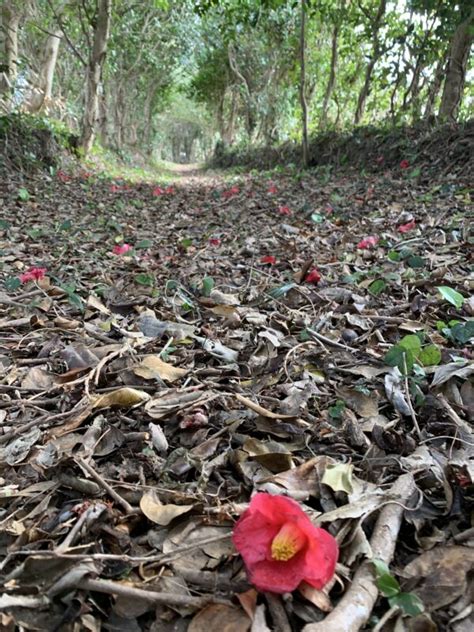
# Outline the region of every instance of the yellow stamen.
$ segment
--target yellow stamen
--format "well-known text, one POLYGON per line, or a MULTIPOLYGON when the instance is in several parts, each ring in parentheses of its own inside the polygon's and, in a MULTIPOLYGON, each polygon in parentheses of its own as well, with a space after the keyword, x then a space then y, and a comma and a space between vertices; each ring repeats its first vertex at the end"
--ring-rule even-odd
POLYGON ((294 523, 285 523, 274 538, 271 545, 271 553, 273 560, 280 561, 287 561, 294 557, 297 552, 302 549, 305 543, 305 537, 295 525, 294 523))

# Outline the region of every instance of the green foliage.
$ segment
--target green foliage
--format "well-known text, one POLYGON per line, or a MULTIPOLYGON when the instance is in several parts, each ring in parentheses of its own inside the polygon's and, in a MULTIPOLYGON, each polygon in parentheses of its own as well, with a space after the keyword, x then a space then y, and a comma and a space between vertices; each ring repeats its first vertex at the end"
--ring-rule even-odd
POLYGON ((384 360, 387 365, 398 368, 402 375, 407 375, 411 373, 416 363, 424 367, 438 365, 441 360, 441 351, 436 345, 430 344, 423 346, 420 336, 414 334, 410 334, 403 337, 398 344, 392 346, 386 354, 384 360))
POLYGON ((399 582, 392 576, 386 563, 380 560, 372 559, 376 575, 376 585, 382 595, 387 598, 391 607, 397 607, 401 609, 404 614, 408 616, 416 616, 424 611, 424 606, 421 600, 413 593, 402 592, 399 582))
POLYGON ((447 286, 438 286, 437 289, 443 298, 453 305, 458 309, 462 307, 464 302, 464 298, 462 294, 451 288, 447 286))

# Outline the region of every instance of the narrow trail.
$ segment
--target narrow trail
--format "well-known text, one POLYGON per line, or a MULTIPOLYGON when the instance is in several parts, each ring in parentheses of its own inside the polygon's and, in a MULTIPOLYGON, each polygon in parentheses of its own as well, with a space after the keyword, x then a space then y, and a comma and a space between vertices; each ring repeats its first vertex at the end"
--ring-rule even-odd
MULTIPOLYGON (((285 493, 306 504, 307 511, 326 512, 325 526, 341 536, 341 560, 352 574, 358 563, 352 547, 359 523, 387 502, 387 486, 415 467, 420 486, 417 502, 429 493, 431 511, 438 507, 436 529, 459 533, 470 527, 469 451, 474 439, 469 423, 472 392, 467 385, 472 369, 468 324, 473 308, 468 289, 467 232, 469 199, 463 183, 415 179, 401 170, 370 175, 355 172, 260 175, 234 176, 204 172, 198 165, 177 166, 175 185, 130 183, 80 171, 7 178, 0 183, 1 316, 0 321, 0 462, 3 480, 2 533, 7 554, 1 566, 12 596, 19 599, 22 621, 49 632, 70 613, 60 596, 76 594, 98 619, 149 625, 162 615, 174 624, 219 609, 219 617, 240 617, 241 629, 248 629, 247 614, 228 601, 248 587, 243 567, 229 540, 234 520, 254 490, 285 493), (401 357, 420 366, 404 380, 397 366, 401 357), (437 286, 449 287, 462 297, 457 307, 441 296, 437 286), (441 455, 449 469, 449 478, 430 476, 441 455), (320 482, 329 466, 338 466, 341 477, 320 482), (409 357, 396 346, 402 341, 411 345, 409 357), (454 494, 460 510, 448 511, 454 494), (134 589, 153 591, 149 601, 134 589)), ((417 524, 401 517, 405 538, 394 544, 399 567, 420 554, 417 524)), ((294 593, 293 630, 322 617, 310 593, 294 593)), ((443 544, 434 545, 442 560, 443 544)), ((430 591, 419 591, 428 604, 430 591)))

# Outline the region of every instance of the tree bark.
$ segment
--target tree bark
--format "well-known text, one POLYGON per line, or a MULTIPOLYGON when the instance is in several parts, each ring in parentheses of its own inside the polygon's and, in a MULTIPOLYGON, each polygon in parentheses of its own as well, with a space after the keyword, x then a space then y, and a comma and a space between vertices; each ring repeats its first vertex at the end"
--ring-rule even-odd
POLYGON ((364 84, 359 94, 356 112, 354 119, 354 124, 358 125, 362 119, 365 109, 366 102, 370 89, 370 85, 373 71, 381 53, 380 46, 379 33, 385 13, 387 0, 380 0, 380 2, 377 13, 373 22, 372 31, 372 51, 370 59, 366 69, 364 84))
POLYGON ((445 75, 445 70, 447 62, 446 57, 446 52, 440 58, 437 64, 433 80, 428 90, 427 98, 423 118, 426 120, 430 119, 433 115, 434 111, 434 105, 441 88, 443 76, 445 75))
POLYGON ((2 25, 4 33, 4 62, 2 65, 0 76, 0 95, 11 93, 18 73, 18 34, 20 19, 20 14, 14 11, 12 8, 5 5, 2 10, 2 25))
POLYGON ((304 167, 307 167, 309 162, 308 139, 308 110, 306 96, 306 8, 307 10, 306 0, 301 0, 300 36, 300 52, 300 99, 302 122, 302 162, 304 167))
POLYGON ((440 120, 448 120, 455 121, 461 104, 468 60, 473 37, 474 9, 470 14, 463 22, 459 24, 453 36, 451 44, 445 81, 439 113, 440 120))
POLYGON ((98 0, 98 10, 95 23, 92 49, 86 71, 85 101, 84 114, 82 122, 82 131, 80 141, 80 146, 85 155, 91 150, 95 135, 96 125, 99 109, 99 91, 103 66, 106 54, 108 37, 110 29, 112 0, 98 0))
POLYGON ((40 70, 36 88, 30 98, 26 108, 31 112, 38 112, 48 105, 48 103, 51 99, 54 76, 59 48, 62 37, 62 30, 58 29, 49 35, 46 42, 43 62, 40 70))
POLYGON ((320 129, 324 129, 327 123, 329 102, 335 87, 336 77, 336 72, 338 60, 338 48, 339 26, 337 23, 333 28, 332 37, 330 70, 328 82, 324 96, 321 116, 319 125, 320 129))

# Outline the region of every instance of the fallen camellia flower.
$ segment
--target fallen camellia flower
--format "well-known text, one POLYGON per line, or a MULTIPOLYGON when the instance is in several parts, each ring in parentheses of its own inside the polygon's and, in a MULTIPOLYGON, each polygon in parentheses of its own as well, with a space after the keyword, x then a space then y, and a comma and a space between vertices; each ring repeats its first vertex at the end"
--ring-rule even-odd
POLYGON ((165 194, 165 190, 161 187, 159 186, 157 186, 153 188, 152 193, 153 196, 160 196, 164 194, 165 194))
POLYGON ((412 230, 416 225, 415 220, 413 220, 405 224, 403 224, 398 227, 398 231, 402 233, 406 233, 412 230))
POLYGON ((38 281, 44 278, 45 274, 47 270, 46 268, 32 267, 30 269, 20 275, 19 278, 21 283, 26 283, 32 281, 38 281))
POLYGON ((260 260, 261 263, 266 264, 274 265, 276 263, 276 259, 275 257, 270 255, 265 255, 267 256, 263 256, 260 260))
POLYGON ((252 499, 249 507, 238 520, 233 530, 233 543, 243 559, 251 582, 258 590, 282 594, 296 589, 303 581, 320 590, 333 578, 338 555, 338 546, 334 537, 322 528, 315 527, 299 505, 291 498, 265 493, 257 493, 252 499))
POLYGON ((212 246, 216 246, 214 247, 220 246, 221 242, 221 240, 220 239, 216 237, 211 237, 213 238, 209 238, 209 244, 212 246))
POLYGON ((409 161, 405 159, 402 159, 400 163, 400 168, 404 170, 404 169, 408 169, 410 165, 409 161))
POLYGON ((280 206, 278 210, 280 214, 289 216, 290 214, 291 216, 291 211, 289 207, 287 206, 280 206))
POLYGON ((378 243, 378 237, 374 236, 368 236, 360 241, 357 245, 358 250, 359 249, 368 249, 374 246, 378 243))
POLYGON ((239 188, 238 186, 234 186, 227 190, 222 193, 222 197, 225 199, 229 199, 238 194, 239 192, 239 188))
POLYGON ((113 250, 113 254, 117 255, 121 255, 125 254, 130 251, 133 247, 129 244, 125 243, 121 245, 118 244, 114 246, 113 250))
POLYGON ((276 194, 277 192, 277 188, 275 184, 270 184, 267 190, 269 192, 267 193, 276 194))
POLYGON ((305 282, 309 283, 318 284, 321 279, 322 278, 320 272, 315 268, 314 268, 310 271, 309 271, 305 278, 305 282))

